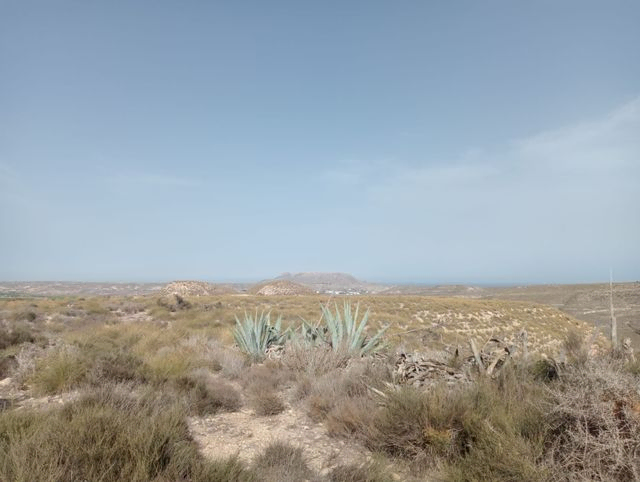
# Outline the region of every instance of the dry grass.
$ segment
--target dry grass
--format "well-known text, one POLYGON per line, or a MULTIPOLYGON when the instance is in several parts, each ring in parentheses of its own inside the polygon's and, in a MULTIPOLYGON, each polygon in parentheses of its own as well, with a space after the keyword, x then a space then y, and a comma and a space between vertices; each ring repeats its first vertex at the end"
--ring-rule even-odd
MULTIPOLYGON (((354 436, 361 436, 369 431, 371 426, 376 423, 375 416, 377 409, 377 403, 369 397, 365 396, 356 396, 337 399, 329 405, 325 400, 323 405, 317 406, 311 405, 312 409, 312 414, 315 413, 318 419, 320 414, 326 416, 326 424, 328 433, 335 436, 341 436, 345 437, 354 436)), ((318 404, 318 399, 313 402, 318 404)))
POLYGON ((346 351, 338 349, 333 351, 330 347, 320 346, 308 346, 294 341, 289 344, 282 360, 285 366, 298 373, 302 372, 311 377, 321 376, 336 369, 345 367, 351 357, 346 351))
POLYGON ((10 347, 19 345, 25 343, 33 343, 36 341, 36 337, 33 331, 33 328, 24 323, 13 323, 12 326, 4 326, 0 325, 0 350, 4 350, 10 347))
POLYGON ((303 455, 302 449, 291 445, 285 442, 276 441, 267 446, 261 454, 256 459, 253 466, 255 471, 259 474, 261 480, 265 482, 297 482, 308 480, 315 479, 315 476, 309 467, 303 455))
POLYGON ((381 366, 374 360, 370 358, 353 359, 348 367, 342 369, 336 368, 319 377, 304 376, 298 383, 296 398, 306 398, 309 416, 316 421, 325 421, 331 413, 332 429, 335 433, 350 432, 349 427, 339 428, 339 420, 351 418, 351 415, 346 415, 346 410, 355 410, 355 402, 351 399, 360 399, 360 402, 370 394, 370 387, 377 389, 383 388, 385 383, 390 381, 390 373, 387 366, 381 366), (339 413, 342 407, 345 411, 344 417, 339 413))
POLYGON ((624 371, 624 366, 617 360, 600 359, 577 367, 572 367, 562 374, 562 379, 550 387, 551 399, 547 407, 551 428, 546 451, 558 476, 566 480, 640 480, 640 398, 638 377, 624 371))
POLYGON ((179 393, 183 394, 186 398, 191 414, 201 416, 213 414, 223 411, 237 411, 241 406, 241 397, 237 390, 227 382, 211 376, 205 372, 196 373, 188 376, 182 376, 172 380, 172 386, 177 389, 179 393))
POLYGON ((162 480, 170 481, 253 480, 234 459, 210 464, 200 456, 189 432, 183 405, 169 397, 150 395, 136 397, 130 394, 130 386, 109 386, 86 395, 80 400, 50 411, 12 411, 0 413, 0 480, 27 482, 71 480, 100 480, 105 482, 162 480))
POLYGON ((349 465, 341 465, 334 468, 329 474, 329 482, 391 482, 395 480, 381 464, 373 462, 360 465, 353 464, 349 465))
POLYGON ((282 386, 292 381, 293 372, 286 367, 275 361, 267 361, 263 364, 253 365, 245 371, 240 381, 244 388, 250 392, 259 392, 263 391, 276 390, 282 386))
POLYGON ((257 416, 269 416, 276 415, 283 412, 286 408, 286 406, 279 394, 274 391, 268 390, 269 391, 255 392, 250 395, 250 403, 257 416))
POLYGON ((18 366, 18 361, 14 355, 8 355, 0 358, 0 380, 10 376, 14 373, 18 366))
POLYGON ((292 380, 292 372, 287 368, 277 362, 267 360, 264 364, 254 365, 249 368, 243 375, 240 381, 249 399, 250 404, 258 416, 268 416, 280 414, 287 408, 281 395, 277 390, 287 386, 292 380))
POLYGON ((59 347, 55 347, 46 352, 45 356, 36 361, 34 372, 28 381, 32 386, 34 390, 37 394, 49 395, 59 393, 70 390, 79 386, 86 381, 87 369, 86 360, 83 353, 76 346, 64 345, 59 347))

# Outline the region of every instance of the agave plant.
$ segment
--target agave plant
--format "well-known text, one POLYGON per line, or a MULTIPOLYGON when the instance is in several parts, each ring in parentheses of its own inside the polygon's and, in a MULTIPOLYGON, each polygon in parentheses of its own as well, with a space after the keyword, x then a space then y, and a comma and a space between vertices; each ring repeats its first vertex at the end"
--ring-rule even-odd
POLYGON ((320 338, 327 342, 334 350, 343 349, 362 356, 375 351, 380 348, 382 336, 386 330, 386 326, 371 338, 367 337, 365 330, 368 322, 369 310, 366 311, 360 320, 358 320, 359 310, 358 302, 353 313, 351 303, 345 301, 342 312, 335 303, 335 314, 328 305, 322 305, 322 314, 321 323, 314 325, 303 323, 303 334, 308 338, 320 338))
POLYGON ((326 342, 327 328, 321 325, 322 321, 322 317, 317 323, 311 323, 302 318, 301 330, 301 339, 305 344, 313 346, 326 342))
POLYGON ((270 313, 261 312, 260 314, 256 311, 255 316, 245 312, 243 322, 236 315, 236 326, 233 333, 235 341, 241 350, 250 355, 254 361, 259 361, 265 358, 267 349, 276 345, 283 345, 287 335, 287 331, 283 333, 281 327, 283 319, 279 316, 274 325, 271 325, 270 317, 270 313))

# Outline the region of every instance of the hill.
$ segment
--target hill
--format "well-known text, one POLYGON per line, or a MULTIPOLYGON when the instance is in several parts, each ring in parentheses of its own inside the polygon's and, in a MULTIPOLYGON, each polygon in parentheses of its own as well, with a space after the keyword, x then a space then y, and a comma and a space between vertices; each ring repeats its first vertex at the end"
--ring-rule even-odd
POLYGON ((315 294, 315 291, 304 285, 286 280, 274 280, 260 283, 250 288, 249 292, 253 294, 269 296, 307 295, 315 294))
POLYGON ((237 292, 234 288, 228 285, 220 284, 215 284, 199 281, 175 281, 168 284, 162 289, 161 294, 171 296, 171 295, 188 296, 209 296, 234 293, 237 292))
POLYGON ((304 285, 316 291, 323 293, 348 294, 357 294, 376 293, 384 289, 384 286, 366 282, 359 280, 350 274, 334 272, 335 273, 323 272, 302 272, 300 273, 284 273, 277 277, 276 280, 285 280, 304 285))

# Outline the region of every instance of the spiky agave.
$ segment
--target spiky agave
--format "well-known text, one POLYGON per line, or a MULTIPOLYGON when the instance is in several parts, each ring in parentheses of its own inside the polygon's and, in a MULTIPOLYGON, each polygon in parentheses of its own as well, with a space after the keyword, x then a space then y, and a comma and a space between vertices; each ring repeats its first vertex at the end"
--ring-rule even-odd
POLYGON ((322 310, 323 332, 327 341, 334 350, 345 349, 352 353, 356 353, 362 356, 375 351, 381 346, 381 339, 387 327, 380 330, 372 337, 368 338, 365 332, 367 326, 369 314, 369 310, 367 310, 358 322, 359 308, 359 302, 355 308, 355 312, 352 311, 352 306, 350 302, 345 301, 341 312, 336 302, 335 307, 335 314, 330 308, 328 304, 321 306, 322 310))
POLYGON ((243 322, 236 315, 236 326, 233 333, 235 342, 243 352, 247 353, 255 361, 259 361, 265 358, 266 350, 273 345, 283 345, 287 333, 283 333, 281 327, 283 319, 279 316, 274 325, 271 325, 270 316, 270 312, 261 312, 259 315, 256 309, 255 316, 245 312, 243 322))

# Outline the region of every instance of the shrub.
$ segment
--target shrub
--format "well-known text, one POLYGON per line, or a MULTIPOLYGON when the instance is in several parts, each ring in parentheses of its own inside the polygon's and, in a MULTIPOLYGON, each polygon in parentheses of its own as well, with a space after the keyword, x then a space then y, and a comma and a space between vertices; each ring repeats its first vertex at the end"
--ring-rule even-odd
POLYGON ((87 361, 76 346, 63 345, 50 350, 44 357, 37 360, 35 364, 35 368, 33 373, 29 380, 32 384, 36 392, 46 395, 60 393, 76 387, 86 380, 87 368, 87 361))
POLYGON ((253 466, 255 471, 260 474, 262 479, 266 482, 298 482, 304 480, 308 480, 313 477, 313 473, 308 466, 301 448, 297 448, 285 442, 276 441, 267 446, 261 454, 256 459, 253 466))
POLYGON ((390 379, 390 375, 386 367, 378 367, 373 360, 366 358, 362 359, 352 359, 348 368, 335 370, 318 377, 306 376, 299 381, 296 394, 297 398, 307 398, 310 417, 316 421, 324 421, 331 411, 345 400, 356 398, 363 398, 369 396, 370 388, 382 389, 390 379))
POLYGON ((583 366, 571 367, 564 372, 560 381, 550 386, 551 398, 546 406, 549 411, 550 430, 547 439, 546 453, 551 462, 554 473, 568 480, 640 480, 640 397, 634 387, 638 387, 638 378, 624 371, 623 361, 602 359, 592 361, 583 366))
POLYGON ((10 355, 8 356, 0 357, 0 380, 10 376, 18 366, 18 363, 15 356, 10 355))
POLYGON ((563 342, 563 347, 566 352, 567 358, 570 363, 575 365, 586 363, 589 357, 589 348, 587 341, 579 334, 575 331, 569 331, 563 342))
POLYGON ((293 342, 289 344, 282 358, 282 363, 294 372, 302 372, 311 377, 316 377, 332 371, 338 368, 344 368, 351 357, 345 349, 337 349, 333 350, 327 346, 309 346, 294 340, 293 342))
MULTIPOLYGON (((426 451, 430 447, 429 440, 425 428, 430 426, 429 415, 429 402, 424 394, 412 388, 403 388, 398 391, 388 394, 384 407, 376 414, 371 427, 363 427, 367 431, 360 430, 358 435, 364 438, 365 444, 372 449, 381 451, 393 456, 398 456, 406 458, 414 458, 426 451)), ((436 430, 441 429, 445 430, 449 427, 430 427, 436 430)), ((436 455, 443 455, 442 451, 436 455)))
POLYGON ((367 433, 375 422, 376 404, 371 398, 363 396, 340 399, 334 403, 326 415, 327 430, 330 435, 349 436, 356 434, 360 434, 367 433))
POLYGON ((432 387, 428 393, 407 387, 387 393, 384 404, 369 421, 361 416, 353 431, 370 449, 410 460, 416 468, 434 465, 438 461, 446 462, 444 471, 447 480, 538 480, 544 477, 544 468, 538 464, 543 451, 544 436, 548 427, 544 421, 544 413, 539 403, 543 392, 542 388, 528 381, 524 382, 508 374, 508 370, 502 370, 498 380, 479 380, 476 384, 455 388, 444 385, 432 387))
POLYGON ((284 366, 272 361, 268 361, 263 364, 257 365, 253 365, 246 370, 242 377, 241 382, 244 388, 251 392, 258 392, 262 391, 275 390, 292 379, 293 373, 284 366))
POLYGON ((357 465, 353 464, 347 465, 341 465, 336 467, 330 472, 328 477, 330 482, 391 482, 395 479, 378 463, 373 462, 362 465, 357 465))
POLYGON ((148 378, 158 383, 163 383, 169 380, 186 375, 196 368, 192 354, 186 348, 178 348, 162 347, 154 354, 146 359, 146 367, 148 378))
POLYGON ((547 382, 558 379, 560 375, 560 366, 553 359, 539 359, 530 365, 529 370, 535 380, 547 382))
POLYGON ((180 481, 202 482, 214 480, 247 481, 252 480, 250 474, 234 459, 209 463, 202 458, 190 434, 186 420, 184 406, 170 397, 149 395, 133 396, 129 387, 111 385, 58 408, 45 411, 24 410, 0 412, 0 480, 22 481, 99 480, 104 482, 129 481, 180 481))
POLYGON ((640 376, 640 359, 636 359, 638 360, 631 360, 627 362, 626 362, 624 366, 626 371, 631 374, 636 376, 640 376))
MULTIPOLYGON (((262 479, 258 477, 252 470, 247 469, 237 456, 228 457, 230 458, 207 461, 203 475, 200 480, 204 482, 260 482, 262 479)), ((168 479, 167 482, 175 482, 168 479)))
POLYGON ((234 340, 242 351, 250 356, 253 361, 260 361, 264 359, 268 348, 277 345, 281 345, 284 343, 286 336, 281 330, 282 319, 279 317, 274 325, 271 325, 270 318, 270 313, 261 312, 259 316, 256 310, 255 316, 245 313, 242 323, 236 316, 236 326, 234 330, 234 340))
POLYGON ((11 328, 0 326, 0 350, 19 345, 23 343, 35 343, 36 338, 30 329, 22 325, 18 324, 11 328))
POLYGON ((251 404, 255 411, 256 415, 261 416, 267 416, 276 415, 283 412, 286 407, 279 394, 272 390, 267 390, 265 391, 261 391, 255 392, 251 395, 250 400, 251 404))
POLYGON ((246 359, 239 353, 228 350, 227 349, 219 360, 223 374, 230 379, 239 378, 246 368, 246 359))
POLYGON ((91 362, 91 369, 88 375, 88 381, 99 386, 107 381, 118 383, 130 381, 144 382, 146 378, 144 374, 144 364, 142 360, 128 350, 118 349, 114 351, 101 353, 97 354, 91 362))
POLYGON ((237 411, 241 405, 241 400, 240 395, 235 388, 228 383, 201 373, 196 373, 189 375, 176 378, 173 383, 179 392, 185 394, 188 401, 191 413, 195 415, 202 416, 217 413, 221 411, 237 411))

